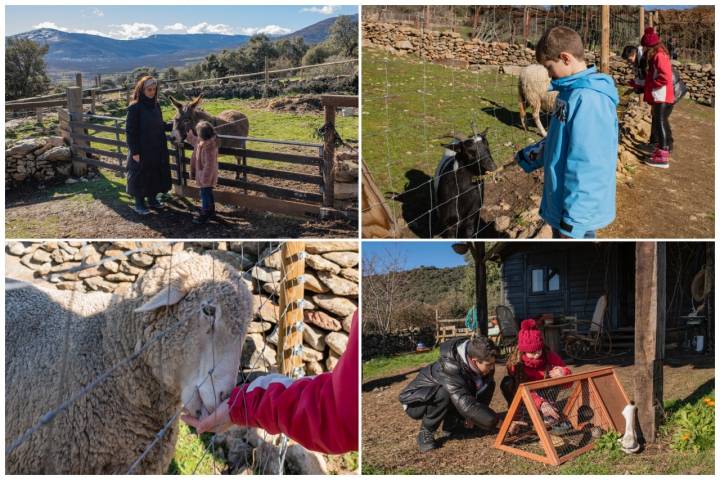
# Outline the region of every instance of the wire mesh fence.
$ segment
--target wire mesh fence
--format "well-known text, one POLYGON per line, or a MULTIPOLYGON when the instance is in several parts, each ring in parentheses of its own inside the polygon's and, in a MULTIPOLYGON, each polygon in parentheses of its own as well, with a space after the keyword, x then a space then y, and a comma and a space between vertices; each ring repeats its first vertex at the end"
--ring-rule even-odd
MULTIPOLYGON (((40 453, 32 450, 45 443, 43 450, 50 458, 44 461, 45 473, 72 473, 52 470, 56 465, 54 455, 63 455, 48 443, 56 432, 49 434, 61 416, 75 418, 80 415, 93 421, 103 421, 98 413, 82 412, 89 407, 88 396, 102 395, 107 386, 150 362, 149 367, 162 369, 163 365, 152 365, 153 360, 162 362, 162 352, 176 342, 183 342, 176 332, 185 330, 195 317, 182 314, 177 307, 167 306, 163 314, 167 326, 136 346, 134 351, 95 376, 80 380, 81 388, 71 392, 68 385, 77 384, 77 379, 71 379, 69 371, 72 359, 85 354, 69 337, 74 316, 71 312, 80 308, 85 300, 74 290, 70 296, 67 317, 59 320, 65 335, 59 376, 51 387, 56 391, 56 403, 36 418, 22 432, 7 439, 5 452, 9 472, 25 462, 21 457, 40 453)), ((283 328, 286 313, 294 309, 302 309, 302 297, 297 301, 286 295, 289 283, 285 271, 269 274, 266 266, 266 260, 281 253, 283 243, 272 242, 259 251, 256 243, 248 247, 247 255, 243 244, 232 257, 229 252, 213 251, 213 244, 204 245, 211 258, 211 275, 206 281, 213 284, 227 280, 226 271, 236 271, 237 288, 264 293, 255 295, 248 322, 258 315, 266 319, 270 311, 279 328, 283 328), (281 296, 285 296, 286 306, 279 303, 281 296)), ((245 430, 247 443, 238 447, 245 454, 229 463, 228 452, 216 447, 217 434, 205 438, 204 454, 191 469, 194 474, 202 464, 206 474, 237 470, 240 464, 255 473, 283 473, 287 440, 260 430, 245 430), (209 454, 211 467, 205 459, 209 454)), ((222 302, 216 297, 227 289, 210 289, 209 297, 201 300, 200 316, 210 324, 198 328, 208 329, 211 355, 207 372, 199 372, 191 400, 184 399, 185 409, 199 401, 206 414, 210 414, 229 394, 218 391, 218 366, 228 342, 217 343, 216 333, 218 317, 216 310, 222 302), (215 405, 207 405, 201 392, 207 390, 210 385, 215 405)), ((105 471, 97 467, 94 472, 133 474, 147 472, 147 459, 177 432, 177 421, 182 411, 178 405, 171 409, 171 414, 145 445, 139 438, 135 458, 115 459, 113 471, 105 471)), ((277 345, 277 329, 261 331, 263 341, 261 350, 242 355, 246 362, 237 379, 237 385, 242 386, 259 374, 275 368, 267 361, 275 356, 269 352, 273 334, 277 345)), ((169 287, 183 280, 186 256, 170 255, 162 275, 163 286, 169 287)), ((149 251, 150 247, 130 250, 120 255, 102 257, 97 261, 54 272, 54 275, 77 273, 149 251)), ((34 288, 30 284, 11 282, 6 292, 34 288)), ((84 432, 65 432, 71 443, 81 439, 74 437, 84 432)), ((301 376, 305 373, 301 367, 293 370, 293 377, 301 376)), ((245 325, 236 342, 241 344, 245 338, 245 325)), ((303 285, 304 278, 293 278, 293 285, 303 285)), ((302 356, 302 344, 291 353, 302 356)), ((279 344, 277 356, 282 355, 284 346, 279 344)), ((14 415, 13 406, 8 404, 8 414, 14 415)), ((171 290, 167 288, 169 306, 171 290)), ((68 465, 58 460, 57 465, 68 465)), ((124 320, 112 317, 110 321, 124 320)), ((199 412, 188 412, 196 416, 199 412)))
POLYGON ((557 465, 585 452, 593 447, 595 441, 612 431, 623 433, 622 409, 629 402, 612 369, 604 368, 563 378, 541 380, 520 385, 496 440, 495 447, 537 461, 557 465))

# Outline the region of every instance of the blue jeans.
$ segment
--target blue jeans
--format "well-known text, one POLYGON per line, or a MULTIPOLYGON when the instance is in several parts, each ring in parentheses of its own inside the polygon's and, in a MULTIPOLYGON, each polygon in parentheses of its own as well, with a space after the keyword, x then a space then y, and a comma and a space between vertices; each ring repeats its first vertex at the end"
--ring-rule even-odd
POLYGON ((148 204, 151 206, 158 206, 159 203, 155 195, 146 197, 142 196, 135 196, 135 207, 138 209, 146 209, 148 204), (147 199, 147 204, 146 202, 147 199))
MULTIPOLYGON (((594 239, 596 238, 596 234, 595 230, 589 230, 585 232, 585 234, 580 238, 587 239, 594 239)), ((559 229, 552 227, 552 230, 553 238, 561 238, 561 234, 559 229)))
POLYGON ((213 187, 201 187, 200 190, 201 207, 202 211, 207 212, 214 212, 215 208, 215 205, 213 193, 213 187))

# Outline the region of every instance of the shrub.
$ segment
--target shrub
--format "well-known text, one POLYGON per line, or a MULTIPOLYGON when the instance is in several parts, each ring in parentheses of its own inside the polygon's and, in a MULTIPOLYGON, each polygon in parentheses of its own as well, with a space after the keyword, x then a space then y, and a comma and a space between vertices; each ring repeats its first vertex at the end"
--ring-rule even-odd
POLYGON ((715 415, 714 404, 714 392, 693 403, 688 403, 680 407, 670 415, 662 431, 671 436, 671 445, 673 449, 680 451, 692 450, 694 452, 704 451, 714 447, 715 426, 714 419, 715 415))

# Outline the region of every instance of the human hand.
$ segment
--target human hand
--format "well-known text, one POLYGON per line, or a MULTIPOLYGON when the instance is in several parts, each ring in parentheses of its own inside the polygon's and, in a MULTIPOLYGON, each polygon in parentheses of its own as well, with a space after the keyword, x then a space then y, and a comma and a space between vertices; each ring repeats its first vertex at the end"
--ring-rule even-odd
POLYGON ((565 373, 563 368, 559 366, 557 366, 550 370, 549 375, 552 378, 557 378, 565 376, 565 373))
POLYGON ((229 413, 229 406, 227 402, 222 402, 213 413, 201 420, 196 417, 186 414, 181 416, 182 421, 195 428, 198 434, 209 432, 220 433, 226 431, 233 425, 229 413))
POLYGON ((548 402, 543 402, 540 408, 540 409, 542 413, 545 417, 550 417, 557 420, 561 419, 559 414, 552 405, 548 402))
POLYGON ((138 154, 134 154, 133 156, 132 154, 132 158, 135 162, 139 162, 140 160, 140 155, 138 154))

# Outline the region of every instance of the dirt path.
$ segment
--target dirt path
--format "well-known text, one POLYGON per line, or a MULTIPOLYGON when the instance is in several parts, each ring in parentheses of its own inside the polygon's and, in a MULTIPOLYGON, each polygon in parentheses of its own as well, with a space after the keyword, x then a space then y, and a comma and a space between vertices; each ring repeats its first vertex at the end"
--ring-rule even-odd
POLYGON ((712 238, 714 234, 714 157, 714 109, 684 99, 670 117, 675 143, 670 166, 668 170, 639 165, 630 184, 620 183, 617 190, 617 218, 610 226, 599 231, 599 236, 607 238, 712 238))
MULTIPOLYGON (((431 474, 547 474, 558 473, 557 468, 524 459, 492 448, 495 438, 494 434, 482 436, 472 433, 462 438, 451 438, 443 443, 442 447, 423 455, 418 452, 416 442, 419 424, 404 413, 398 400, 399 393, 415 376, 418 368, 395 375, 363 383, 362 397, 362 426, 363 434, 362 455, 363 469, 370 468, 379 472, 431 474)), ((665 399, 687 398, 700 386, 714 378, 713 358, 703 357, 697 363, 664 367, 664 379, 665 399)), ((620 474, 625 469, 633 473, 639 473, 643 467, 650 467, 656 472, 672 471, 669 458, 664 458, 663 448, 652 447, 635 457, 625 457, 628 464, 618 466, 620 474)), ((625 391, 631 396, 633 387, 633 366, 619 366, 617 370, 625 391)), ((491 407, 501 414, 507 411, 507 405, 497 389, 491 407)), ((584 365, 579 367, 571 366, 576 373, 600 367, 599 365, 584 365)), ((505 372, 504 366, 498 365, 495 377, 498 385, 505 372)))
POLYGON ((172 196, 163 211, 145 216, 138 216, 123 198, 123 186, 109 179, 97 178, 83 184, 75 184, 71 190, 66 186, 44 190, 28 188, 6 194, 6 238, 303 238, 312 237, 335 238, 357 236, 356 226, 349 220, 322 220, 315 218, 299 218, 259 212, 216 204, 219 219, 202 226, 193 225, 192 219, 198 210, 197 202, 172 196))

